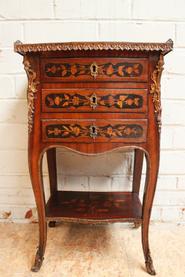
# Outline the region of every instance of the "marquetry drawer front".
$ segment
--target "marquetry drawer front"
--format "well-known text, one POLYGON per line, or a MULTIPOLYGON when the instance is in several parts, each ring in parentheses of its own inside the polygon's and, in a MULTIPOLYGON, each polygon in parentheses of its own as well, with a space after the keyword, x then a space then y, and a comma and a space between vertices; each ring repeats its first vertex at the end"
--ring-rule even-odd
POLYGON ((140 90, 136 89, 128 90, 130 89, 77 89, 49 90, 47 89, 42 91, 42 111, 45 112, 119 112, 117 113, 124 112, 130 113, 131 112, 136 112, 145 113, 147 110, 147 90, 141 89, 140 90))
POLYGON ((96 80, 97 81, 142 81, 142 82, 147 81, 148 63, 147 59, 143 58, 94 58, 69 58, 57 59, 51 58, 49 59, 43 59, 41 63, 41 67, 42 77, 45 82, 61 82, 92 81, 96 80))
POLYGON ((143 119, 139 120, 75 120, 42 120, 42 137, 43 141, 48 142, 95 142, 145 142, 146 140, 147 124, 147 120, 143 119))

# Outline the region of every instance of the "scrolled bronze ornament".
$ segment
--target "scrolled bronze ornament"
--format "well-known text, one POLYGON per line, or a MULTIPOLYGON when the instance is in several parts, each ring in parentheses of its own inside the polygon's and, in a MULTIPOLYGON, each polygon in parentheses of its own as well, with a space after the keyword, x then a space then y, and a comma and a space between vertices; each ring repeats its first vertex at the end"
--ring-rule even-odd
POLYGON ((28 132, 31 133, 33 128, 34 110, 35 110, 34 103, 35 95, 37 91, 37 86, 39 83, 40 82, 36 81, 36 73, 32 68, 30 61, 28 60, 26 56, 25 55, 23 63, 28 79, 27 97, 28 107, 28 132))
POLYGON ((152 74, 151 78, 152 82, 150 92, 152 95, 152 99, 153 101, 155 114, 158 126, 159 133, 161 130, 161 111, 162 113, 161 105, 161 101, 160 97, 161 93, 161 88, 160 81, 163 69, 164 61, 163 55, 161 54, 158 62, 155 69, 152 74))

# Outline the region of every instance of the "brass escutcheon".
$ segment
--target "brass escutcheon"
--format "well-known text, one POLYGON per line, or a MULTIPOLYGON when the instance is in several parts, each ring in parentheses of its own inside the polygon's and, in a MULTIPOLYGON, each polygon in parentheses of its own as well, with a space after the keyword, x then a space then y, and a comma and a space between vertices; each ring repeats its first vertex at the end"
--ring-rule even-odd
POLYGON ((91 77, 92 75, 95 79, 98 74, 98 66, 96 62, 94 62, 90 65, 90 69, 91 77))
POLYGON ((96 108, 98 103, 97 104, 98 99, 96 94, 94 92, 89 99, 90 101, 90 105, 94 110, 96 108))
POLYGON ((96 126, 95 125, 91 125, 90 128, 90 135, 94 140, 96 138, 98 134, 98 130, 96 126))

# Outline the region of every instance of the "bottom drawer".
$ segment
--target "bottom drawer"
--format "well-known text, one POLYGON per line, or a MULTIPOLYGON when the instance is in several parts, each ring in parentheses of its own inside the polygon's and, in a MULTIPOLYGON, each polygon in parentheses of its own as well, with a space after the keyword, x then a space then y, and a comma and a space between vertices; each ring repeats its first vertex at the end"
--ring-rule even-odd
POLYGON ((90 120, 49 120, 45 119, 47 120, 42 120, 42 140, 45 142, 82 142, 86 143, 99 142, 146 142, 147 126, 147 119, 141 119, 137 120, 133 119, 125 120, 102 120, 96 119, 90 120))

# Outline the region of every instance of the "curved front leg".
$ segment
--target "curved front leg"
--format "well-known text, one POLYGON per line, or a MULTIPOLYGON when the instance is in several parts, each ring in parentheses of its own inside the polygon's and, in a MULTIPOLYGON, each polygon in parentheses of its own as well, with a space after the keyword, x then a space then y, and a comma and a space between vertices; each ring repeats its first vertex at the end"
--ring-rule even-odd
POLYGON ((156 275, 156 274, 151 256, 149 245, 149 225, 152 206, 154 197, 157 179, 159 166, 159 148, 157 147, 156 151, 153 151, 148 153, 147 162, 147 172, 145 190, 144 195, 143 206, 143 210, 142 217, 143 215, 142 226, 142 243, 145 260, 146 268, 147 272, 152 275, 156 275))
MULTIPOLYGON (((132 189, 133 193, 137 193, 139 195, 141 180, 143 164, 144 153, 143 150, 139 149, 135 149, 134 154, 134 163, 133 180, 133 187, 132 189)), ((142 225, 140 224, 142 223, 135 221, 133 225, 133 228, 137 229, 138 228, 142 225)))
POLYGON ((47 236, 47 227, 45 213, 45 201, 43 185, 42 178, 42 159, 43 155, 36 149, 32 148, 29 152, 29 163, 30 175, 36 203, 37 207, 39 224, 39 245, 36 253, 34 265, 32 266, 31 270, 35 272, 39 271, 43 261, 46 244, 47 236))

